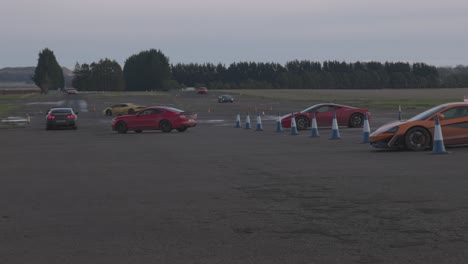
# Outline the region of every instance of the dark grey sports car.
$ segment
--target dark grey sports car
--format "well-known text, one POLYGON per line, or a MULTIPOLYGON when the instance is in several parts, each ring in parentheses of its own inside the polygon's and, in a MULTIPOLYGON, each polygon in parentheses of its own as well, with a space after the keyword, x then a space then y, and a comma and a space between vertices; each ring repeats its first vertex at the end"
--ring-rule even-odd
POLYGON ((52 108, 47 112, 46 121, 46 130, 49 130, 55 128, 68 128, 77 129, 77 116, 78 112, 74 112, 72 108, 52 108))
POLYGON ((222 95, 218 97, 218 103, 228 103, 228 102, 232 103, 234 102, 234 98, 232 96, 228 95, 222 95))

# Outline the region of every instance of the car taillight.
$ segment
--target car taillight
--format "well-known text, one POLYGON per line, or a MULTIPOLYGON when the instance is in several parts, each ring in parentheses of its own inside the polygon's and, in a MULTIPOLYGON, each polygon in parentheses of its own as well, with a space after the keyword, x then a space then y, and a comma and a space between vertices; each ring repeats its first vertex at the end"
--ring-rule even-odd
POLYGON ((73 119, 76 117, 73 115, 68 115, 67 118, 69 119, 73 119))
POLYGON ((53 115, 49 115, 48 114, 47 119, 55 119, 55 116, 53 115))

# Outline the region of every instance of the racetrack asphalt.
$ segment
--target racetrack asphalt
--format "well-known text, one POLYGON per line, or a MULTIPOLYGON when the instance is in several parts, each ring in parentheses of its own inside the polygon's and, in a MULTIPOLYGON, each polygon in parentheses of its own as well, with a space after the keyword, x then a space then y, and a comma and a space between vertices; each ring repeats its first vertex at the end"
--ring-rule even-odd
MULTIPOLYGON (((241 96, 232 104, 217 104, 215 95, 176 94, 162 97, 134 96, 124 100, 147 105, 169 105, 198 113, 199 125, 184 132, 162 133, 158 131, 120 134, 110 131, 110 119, 99 112, 106 106, 121 102, 123 98, 104 97, 91 94, 71 95, 50 95, 18 102, 24 105, 20 110, 31 114, 31 124, 25 128, 0 129, 0 263, 240 263, 466 263, 468 252, 468 181, 465 163, 468 159, 468 147, 448 148, 449 155, 433 155, 429 152, 381 151, 362 143, 362 129, 340 128, 341 140, 330 140, 331 128, 319 128, 320 137, 311 139, 309 129, 293 137, 288 129, 280 133, 275 131, 277 112, 286 113, 308 107, 296 103, 241 96), (80 110, 78 130, 45 131, 45 113, 56 101, 80 110), (264 131, 255 131, 256 115, 251 115, 252 129, 234 128, 237 111, 241 113, 243 126, 247 110, 254 114, 255 108, 264 113, 262 123, 264 131)), ((371 130, 395 117, 386 110, 372 109, 371 130)))

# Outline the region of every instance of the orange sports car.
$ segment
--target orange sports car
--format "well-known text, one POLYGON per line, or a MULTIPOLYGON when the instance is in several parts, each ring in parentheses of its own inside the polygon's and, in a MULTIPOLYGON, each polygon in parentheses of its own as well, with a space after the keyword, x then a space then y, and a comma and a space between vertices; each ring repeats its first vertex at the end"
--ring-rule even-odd
POLYGON ((423 112, 407 120, 390 122, 382 126, 372 133, 369 137, 371 145, 376 148, 405 148, 409 150, 418 151, 424 150, 432 147, 432 143, 435 124, 435 117, 438 115, 440 119, 440 123, 444 145, 453 145, 468 144, 468 102, 456 102, 439 105, 423 112))

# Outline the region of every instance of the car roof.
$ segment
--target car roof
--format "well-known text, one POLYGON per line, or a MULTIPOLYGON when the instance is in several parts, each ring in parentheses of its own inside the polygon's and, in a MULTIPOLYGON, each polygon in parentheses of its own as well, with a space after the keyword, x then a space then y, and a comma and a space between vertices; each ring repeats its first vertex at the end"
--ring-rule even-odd
POLYGON ((174 107, 166 106, 151 106, 149 107, 144 108, 147 109, 163 109, 172 111, 177 110, 179 113, 179 111, 181 112, 185 112, 182 110, 174 107))
POLYGON ((57 107, 55 108, 48 109, 51 111, 52 110, 73 110, 73 108, 65 107, 57 107))
POLYGON ((454 106, 458 105, 463 106, 468 106, 468 102, 450 102, 448 103, 442 104, 439 106, 443 106, 445 107, 450 106, 454 106))

